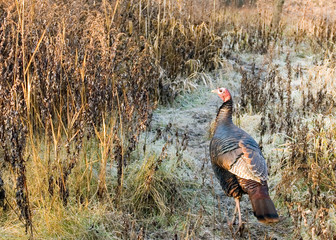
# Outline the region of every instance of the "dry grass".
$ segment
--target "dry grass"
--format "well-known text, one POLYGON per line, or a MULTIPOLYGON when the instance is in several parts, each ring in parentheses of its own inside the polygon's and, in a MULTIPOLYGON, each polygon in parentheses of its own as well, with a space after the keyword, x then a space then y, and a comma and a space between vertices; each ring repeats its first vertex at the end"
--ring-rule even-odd
POLYGON ((195 239, 204 220, 203 212, 186 211, 195 203, 191 193, 200 182, 191 180, 183 174, 193 169, 183 156, 187 140, 186 135, 173 134, 168 124, 155 140, 161 139, 159 152, 148 151, 154 143, 140 142, 140 135, 150 127, 153 112, 159 104, 172 102, 179 94, 203 84, 212 86, 214 82, 208 72, 218 68, 241 74, 240 94, 236 116, 238 123, 243 114, 258 114, 260 142, 266 146, 265 135, 276 134, 283 136, 282 154, 279 158, 282 176, 277 189, 279 207, 287 208, 298 230, 294 234, 309 238, 329 239, 335 236, 335 157, 332 151, 335 147, 333 115, 336 106, 335 77, 335 20, 327 14, 329 5, 306 5, 304 13, 293 20, 291 13, 300 5, 300 1, 287 1, 282 22, 277 29, 270 27, 272 15, 270 5, 258 0, 255 8, 226 6, 225 1, 124 1, 52 1, 1 1, 0 6, 0 100, 0 120, 0 178, 1 236, 7 239, 28 238, 75 238, 94 239, 159 237, 165 234, 162 229, 168 228, 169 235, 195 239), (253 59, 263 55, 262 65, 257 59, 246 62, 243 54, 250 54, 253 59), (313 64, 300 65, 306 60, 313 64), (184 224, 174 225, 177 220, 184 224))
MULTIPOLYGON (((132 163, 131 153, 136 149, 140 135, 149 125, 153 110, 159 102, 169 102, 184 85, 175 82, 176 75, 186 76, 198 70, 213 69, 221 46, 220 41, 206 24, 194 24, 182 15, 182 9, 170 2, 140 1, 132 3, 127 1, 74 2, 46 1, 35 1, 1 2, 0 8, 1 12, 1 95, 5 96, 0 103, 3 114, 0 119, 2 147, 1 204, 4 212, 10 211, 10 219, 23 221, 27 235, 55 236, 78 231, 70 228, 79 225, 74 218, 69 219, 69 228, 54 226, 59 222, 66 222, 64 215, 68 209, 83 209, 92 213, 89 209, 108 203, 118 209, 131 204, 122 201, 134 188, 126 185, 129 177, 125 171, 132 163), (39 221, 52 222, 38 229, 39 221), (59 212, 53 217, 53 211, 59 212), (176 41, 173 46, 170 41, 176 41)), ((149 176, 156 180, 154 185, 149 185, 149 194, 158 204, 160 211, 166 210, 166 192, 177 191, 178 187, 166 188, 175 179, 163 174, 156 177, 151 165, 141 170, 138 177, 149 176), (155 192, 156 186, 161 192, 155 192)), ((135 205, 142 209, 147 201, 139 201, 134 196, 127 201, 134 201, 135 205)), ((147 190, 134 186, 139 195, 146 194, 147 190)), ((147 156, 154 164, 158 160, 153 156, 147 156)), ((134 179, 136 183, 141 184, 140 179, 134 179)))

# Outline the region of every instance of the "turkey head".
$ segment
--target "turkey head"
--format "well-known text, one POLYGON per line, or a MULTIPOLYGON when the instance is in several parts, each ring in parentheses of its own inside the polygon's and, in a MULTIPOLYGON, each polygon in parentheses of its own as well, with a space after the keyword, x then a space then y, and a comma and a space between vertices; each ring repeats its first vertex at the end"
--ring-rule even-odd
POLYGON ((231 95, 229 91, 225 88, 219 88, 211 91, 214 93, 217 93, 220 98, 225 102, 229 101, 231 99, 231 95))

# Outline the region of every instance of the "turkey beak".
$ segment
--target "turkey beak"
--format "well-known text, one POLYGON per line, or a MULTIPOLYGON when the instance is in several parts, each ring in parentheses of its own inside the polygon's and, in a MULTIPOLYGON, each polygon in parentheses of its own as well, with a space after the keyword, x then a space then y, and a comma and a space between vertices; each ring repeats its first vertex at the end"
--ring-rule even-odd
POLYGON ((215 89, 210 92, 214 93, 218 93, 216 92, 219 90, 215 89))

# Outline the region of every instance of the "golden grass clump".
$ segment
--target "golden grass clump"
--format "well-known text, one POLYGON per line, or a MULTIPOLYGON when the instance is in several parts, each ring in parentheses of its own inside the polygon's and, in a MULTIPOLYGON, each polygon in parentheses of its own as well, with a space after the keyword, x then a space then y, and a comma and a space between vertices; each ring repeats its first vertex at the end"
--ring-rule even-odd
POLYGON ((126 194, 125 198, 128 200, 133 211, 148 215, 153 215, 158 214, 162 216, 165 216, 173 211, 180 202, 187 202, 188 194, 181 192, 181 189, 185 189, 181 185, 187 185, 178 169, 180 167, 176 157, 168 156, 164 149, 160 156, 153 155, 149 156, 139 165, 139 163, 129 166, 130 171, 126 180, 127 187, 129 191, 126 194))

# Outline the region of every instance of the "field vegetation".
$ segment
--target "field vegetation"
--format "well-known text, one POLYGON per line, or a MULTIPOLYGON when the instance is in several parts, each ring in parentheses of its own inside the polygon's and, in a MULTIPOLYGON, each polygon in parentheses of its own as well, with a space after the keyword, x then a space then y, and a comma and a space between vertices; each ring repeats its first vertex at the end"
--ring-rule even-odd
POLYGON ((284 3, 280 21, 275 20, 276 1, 172 0, 74 0, 0 1, 0 196, 0 239, 231 239, 238 238, 263 239, 334 239, 336 235, 336 118, 336 33, 335 4, 329 1, 312 1, 288 0, 284 3), (209 91, 218 86, 227 87, 233 93, 235 106, 234 121, 258 140, 268 160, 270 176, 270 191, 281 217, 281 222, 273 226, 263 226, 254 220, 247 198, 242 205, 244 220, 249 222, 242 236, 237 236, 226 223, 234 203, 224 196, 213 174, 209 160, 208 145, 211 134, 211 125, 220 102, 209 91))

